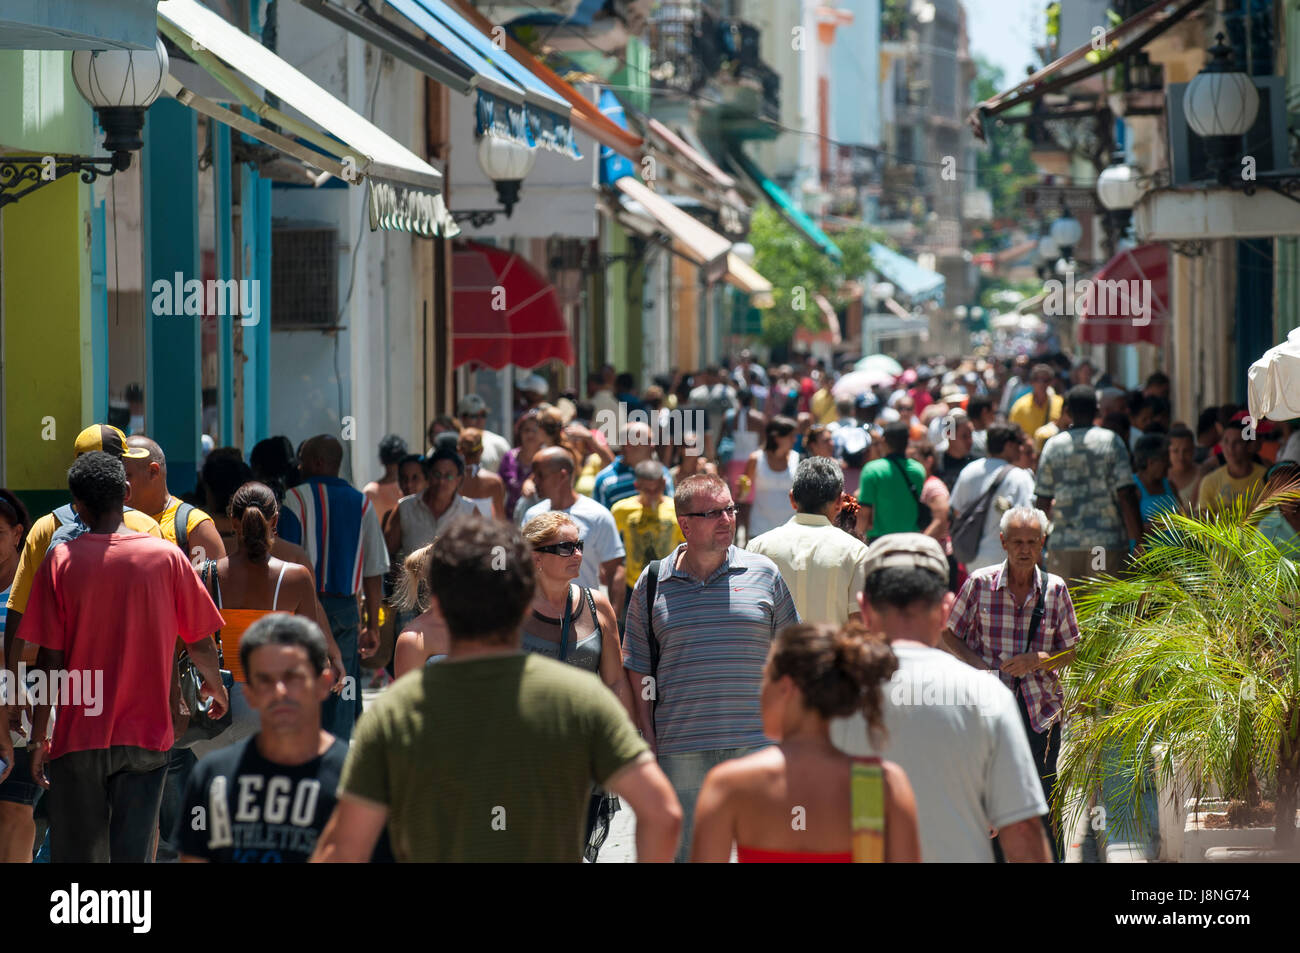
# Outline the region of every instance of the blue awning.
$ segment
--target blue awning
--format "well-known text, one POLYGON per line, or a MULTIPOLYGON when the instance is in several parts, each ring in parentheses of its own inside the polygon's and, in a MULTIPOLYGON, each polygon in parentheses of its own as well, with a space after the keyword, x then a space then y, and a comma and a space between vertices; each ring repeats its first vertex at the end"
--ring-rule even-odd
POLYGON ((757 167, 743 151, 739 144, 733 144, 728 156, 744 175, 762 192, 777 211, 795 228, 801 232, 820 250, 837 263, 843 260, 842 252, 817 224, 800 208, 791 197, 757 167))
POLYGON ((492 81, 492 89, 477 88, 476 134, 502 135, 562 154, 580 157, 570 121, 570 104, 558 96, 527 67, 497 45, 472 23, 442 0, 387 0, 388 4, 477 74, 492 81))
POLYGON ((942 306, 946 281, 944 276, 921 266, 911 259, 900 253, 878 243, 873 243, 870 247, 873 268, 887 280, 894 285, 900 294, 909 298, 915 303, 932 300, 942 306))
MULTIPOLYGON (((600 182, 604 185, 611 185, 626 176, 635 176, 638 171, 631 160, 608 146, 602 145, 600 155, 600 182)), ((623 105, 613 93, 606 89, 602 89, 598 102, 601 114, 621 129, 630 131, 623 105)))
POLYGON ((0 3, 0 50, 152 50, 156 41, 157 0, 44 0, 40 2, 0 3))

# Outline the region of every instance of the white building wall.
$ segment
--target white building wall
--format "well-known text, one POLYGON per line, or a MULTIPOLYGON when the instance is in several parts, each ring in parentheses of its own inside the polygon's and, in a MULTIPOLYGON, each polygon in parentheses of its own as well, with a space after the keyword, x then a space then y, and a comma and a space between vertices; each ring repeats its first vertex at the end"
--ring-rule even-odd
MULTIPOLYGON (((378 473, 377 444, 390 431, 405 437, 413 450, 423 449, 422 390, 423 326, 419 259, 432 253, 427 240, 399 232, 370 231, 366 188, 356 185, 345 190, 273 189, 273 225, 289 221, 310 221, 332 226, 339 230, 338 291, 340 331, 272 331, 271 433, 286 433, 295 443, 315 433, 332 433, 343 439, 347 454, 342 475, 359 486, 378 473)), ((279 5, 279 55, 418 155, 424 155, 424 77, 418 71, 385 57, 358 38, 294 3, 279 5)))

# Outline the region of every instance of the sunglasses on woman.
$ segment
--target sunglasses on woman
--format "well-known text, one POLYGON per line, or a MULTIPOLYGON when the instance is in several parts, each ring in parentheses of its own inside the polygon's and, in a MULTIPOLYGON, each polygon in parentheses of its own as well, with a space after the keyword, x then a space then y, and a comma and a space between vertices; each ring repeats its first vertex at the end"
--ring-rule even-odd
POLYGON ((568 557, 583 551, 583 541, 579 540, 577 541, 567 541, 546 545, 533 547, 535 552, 553 554, 568 557))

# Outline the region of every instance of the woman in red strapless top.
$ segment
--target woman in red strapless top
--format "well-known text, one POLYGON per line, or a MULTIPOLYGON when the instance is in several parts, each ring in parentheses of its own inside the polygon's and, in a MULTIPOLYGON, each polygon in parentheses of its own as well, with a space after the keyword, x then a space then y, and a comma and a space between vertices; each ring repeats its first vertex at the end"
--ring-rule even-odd
POLYGON ((891 762, 858 763, 832 746, 829 721, 863 709, 873 734, 882 736, 883 687, 898 665, 887 644, 868 638, 860 626, 835 627, 800 624, 784 628, 774 640, 760 693, 765 734, 779 744, 717 766, 707 775, 697 801, 692 862, 727 862, 735 844, 739 862, 814 863, 848 863, 857 858, 901 863, 921 860, 914 794, 903 770, 891 762), (863 823, 864 813, 875 818, 863 823), (851 799, 851 787, 860 797, 851 799))

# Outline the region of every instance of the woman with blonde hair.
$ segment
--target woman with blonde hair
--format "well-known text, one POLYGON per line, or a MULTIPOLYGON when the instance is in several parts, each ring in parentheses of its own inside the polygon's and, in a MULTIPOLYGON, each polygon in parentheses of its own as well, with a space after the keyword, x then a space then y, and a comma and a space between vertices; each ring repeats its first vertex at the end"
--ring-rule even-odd
MULTIPOLYGON (((582 566, 582 545, 578 524, 565 513, 550 511, 532 518, 523 528, 523 535, 532 548, 536 584, 530 612, 524 619, 521 643, 523 651, 543 655, 596 674, 613 692, 631 716, 635 717, 632 695, 623 666, 617 619, 609 599, 599 590, 573 584, 582 566)), ((592 794, 587 823, 585 859, 593 862, 608 833, 611 816, 619 809, 617 799, 598 788, 592 794)))
POLYGON ((429 574, 432 553, 437 540, 407 555, 404 560, 394 596, 395 605, 405 613, 420 611, 419 615, 406 624, 396 641, 394 659, 394 678, 400 678, 406 673, 441 661, 449 651, 449 632, 437 605, 429 597, 429 574))
POLYGON ((872 734, 883 741, 884 687, 899 665, 887 643, 867 638, 859 625, 835 626, 802 624, 788 626, 777 634, 770 651, 760 696, 764 733, 777 744, 740 758, 724 762, 708 772, 697 800, 692 855, 694 862, 727 862, 735 844, 739 862, 816 863, 879 862, 916 862, 921 859, 915 800, 910 783, 899 765, 876 758, 853 758, 839 751, 830 740, 830 720, 863 711, 872 734))

